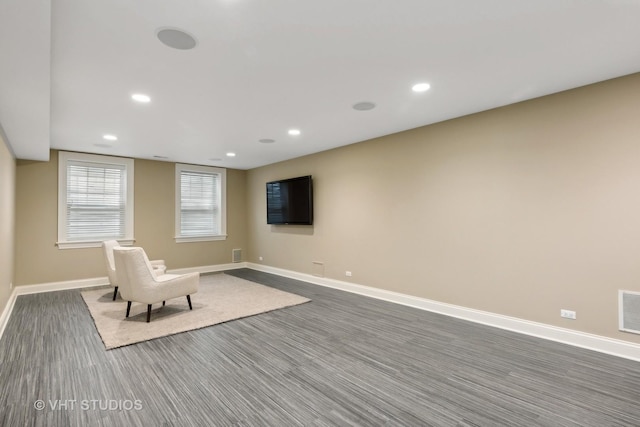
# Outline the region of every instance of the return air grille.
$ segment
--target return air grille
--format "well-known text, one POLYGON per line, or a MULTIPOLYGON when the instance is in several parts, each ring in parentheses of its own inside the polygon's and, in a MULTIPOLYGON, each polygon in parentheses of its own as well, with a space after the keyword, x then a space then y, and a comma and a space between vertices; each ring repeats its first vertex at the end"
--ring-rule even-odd
POLYGON ((640 334, 640 292, 634 292, 619 290, 619 329, 622 331, 640 334))
POLYGON ((232 261, 233 263, 237 263, 241 262, 242 258, 242 250, 240 249, 233 249, 232 252, 232 261))

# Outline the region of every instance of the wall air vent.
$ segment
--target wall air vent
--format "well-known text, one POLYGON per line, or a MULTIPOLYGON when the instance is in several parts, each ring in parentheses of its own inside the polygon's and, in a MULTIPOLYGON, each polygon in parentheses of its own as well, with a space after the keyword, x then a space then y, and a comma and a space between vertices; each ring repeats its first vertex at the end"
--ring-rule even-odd
POLYGON ((619 330, 633 333, 640 334, 640 292, 634 292, 619 290, 619 330))
POLYGON ((242 258, 242 250, 240 249, 233 249, 232 252, 232 261, 233 263, 237 263, 241 262, 242 258))

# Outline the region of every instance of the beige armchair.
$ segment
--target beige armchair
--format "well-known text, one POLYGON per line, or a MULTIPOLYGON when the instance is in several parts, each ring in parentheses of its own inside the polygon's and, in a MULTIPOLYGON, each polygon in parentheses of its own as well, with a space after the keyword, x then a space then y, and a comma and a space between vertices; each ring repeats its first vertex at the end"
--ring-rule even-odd
MULTIPOLYGON (((114 288, 113 300, 115 300, 117 296, 118 288, 117 274, 116 274, 113 251, 114 248, 119 247, 117 240, 109 240, 102 242, 102 246, 105 263, 110 283, 114 288)), ((166 268, 164 260, 154 260, 150 262, 156 275, 162 275, 166 273, 166 268)))
POLYGON ((159 275, 154 274, 152 266, 143 249, 138 247, 117 247, 113 249, 117 278, 122 298, 128 302, 126 315, 128 319, 132 301, 143 303, 147 303, 147 323, 150 319, 152 304, 162 302, 164 307, 166 300, 186 296, 191 311, 192 309, 190 295, 196 293, 199 285, 199 273, 190 273, 182 275, 169 274, 159 275))

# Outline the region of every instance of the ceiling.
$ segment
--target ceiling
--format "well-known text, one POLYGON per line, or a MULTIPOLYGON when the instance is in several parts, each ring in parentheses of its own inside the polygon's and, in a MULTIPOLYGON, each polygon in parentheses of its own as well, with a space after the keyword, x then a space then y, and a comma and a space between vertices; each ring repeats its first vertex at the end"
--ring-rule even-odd
POLYGON ((630 0, 324 0, 320 1, 266 0, 0 0, 0 130, 19 159, 48 160, 49 148, 245 169, 252 168, 513 103, 640 71, 640 1, 630 0), (194 49, 175 49, 162 44, 156 34, 162 28, 178 28, 192 35, 198 41, 194 49), (152 101, 143 105, 130 99, 133 93, 147 93, 152 101), (354 110, 353 105, 364 100, 377 106, 369 111, 354 110), (432 89, 418 94, 410 89, 416 83, 428 82, 432 89), (103 140, 105 134, 117 135, 117 141, 103 140), (302 132, 295 137, 287 133, 294 127, 302 132))

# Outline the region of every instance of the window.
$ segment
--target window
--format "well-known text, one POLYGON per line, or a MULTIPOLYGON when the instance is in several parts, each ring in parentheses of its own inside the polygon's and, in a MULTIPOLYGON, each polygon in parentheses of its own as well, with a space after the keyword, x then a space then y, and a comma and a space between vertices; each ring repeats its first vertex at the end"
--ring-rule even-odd
POLYGON ((185 242, 219 240, 226 240, 226 170, 221 168, 176 164, 176 239, 178 243, 185 242))
POLYGON ((59 152, 58 209, 58 247, 62 249, 86 247, 98 247, 103 240, 116 239, 125 244, 133 244, 133 189, 134 163, 132 159, 64 152, 59 152))

